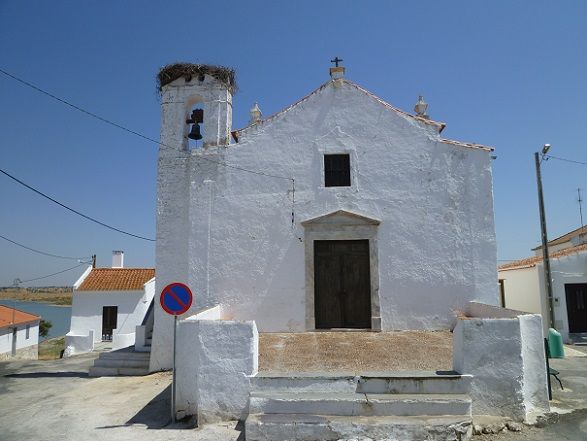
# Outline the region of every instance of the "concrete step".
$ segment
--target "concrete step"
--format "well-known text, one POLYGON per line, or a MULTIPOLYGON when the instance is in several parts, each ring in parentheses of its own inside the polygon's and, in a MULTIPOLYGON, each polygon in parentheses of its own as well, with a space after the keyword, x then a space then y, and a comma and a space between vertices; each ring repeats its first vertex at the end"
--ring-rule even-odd
POLYGON ((126 349, 107 352, 102 352, 99 358, 102 359, 129 360, 149 360, 151 354, 144 352, 137 352, 133 350, 126 349))
POLYGON ((286 392, 345 392, 351 393, 356 391, 359 379, 359 377, 351 376, 330 376, 312 375, 292 374, 287 376, 275 375, 264 375, 251 378, 251 387, 252 391, 268 392, 272 391, 277 392, 281 391, 286 392))
POLYGON ((142 376, 147 375, 149 372, 148 366, 147 368, 135 367, 112 367, 92 366, 89 370, 89 377, 114 376, 142 376))
POLYGON ((365 417, 343 417, 305 414, 298 415, 286 414, 249 414, 245 424, 245 433, 247 441, 283 441, 298 440, 303 441, 353 439, 363 438, 410 441, 453 441, 457 440, 464 441, 470 440, 472 435, 472 422, 470 417, 395 417, 391 416, 365 417))
POLYGON ((149 358, 143 360, 141 359, 105 359, 99 358, 94 361, 94 367, 110 367, 114 368, 127 367, 147 368, 148 370, 149 364, 149 358))
POLYGON ((462 375, 454 373, 446 373, 440 374, 431 372, 429 373, 421 372, 417 373, 394 374, 393 376, 362 376, 359 381, 358 385, 357 392, 368 393, 418 394, 469 394, 473 375, 462 375))
POLYGON ((263 375, 252 378, 252 391, 339 392, 380 393, 420 394, 424 393, 443 394, 466 394, 470 392, 472 375, 461 375, 454 372, 392 372, 394 373, 368 374, 357 376, 339 376, 294 374, 288 375, 263 375))
POLYGON ((450 415, 471 416, 471 400, 469 396, 462 394, 371 394, 336 392, 251 392, 249 412, 253 414, 307 414, 349 416, 426 416, 450 415))

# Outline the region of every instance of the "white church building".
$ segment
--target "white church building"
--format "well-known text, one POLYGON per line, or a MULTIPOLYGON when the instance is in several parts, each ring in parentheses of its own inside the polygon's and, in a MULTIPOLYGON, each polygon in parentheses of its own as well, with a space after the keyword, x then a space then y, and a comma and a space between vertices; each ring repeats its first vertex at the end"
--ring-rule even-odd
MULTIPOLYGON (((378 331, 455 329, 455 366, 473 375, 477 369, 470 352, 470 339, 485 338, 471 327, 475 320, 486 324, 487 335, 518 336, 513 356, 535 367, 539 380, 523 381, 528 367, 518 361, 515 388, 523 403, 518 419, 525 419, 529 411, 546 408, 541 326, 535 327, 536 316, 526 316, 530 322, 514 311, 500 311, 497 283, 496 247, 492 187, 492 147, 446 139, 441 135, 445 125, 427 117, 425 103, 420 99, 414 115, 398 109, 348 79, 343 67, 330 68, 330 79, 296 103, 265 119, 256 104, 251 111, 250 125, 237 131, 232 129, 232 93, 235 86, 232 70, 212 66, 183 64, 167 66, 160 73, 162 120, 158 175, 156 266, 156 293, 172 281, 188 284, 196 298, 179 326, 178 338, 197 346, 192 365, 185 353, 178 354, 178 362, 193 367, 195 380, 186 381, 195 391, 186 412, 196 413, 202 421, 233 416, 244 418, 254 405, 249 393, 256 370, 257 333, 359 330, 378 331), (235 354, 233 366, 250 356, 243 370, 229 374, 218 364, 203 372, 205 338, 216 339, 223 332, 233 342, 242 338, 245 354, 235 354), (526 337, 539 347, 538 354, 522 354, 526 337), (225 402, 227 388, 236 402, 225 402), (538 329, 536 336, 524 334, 528 328, 538 329), (223 384, 225 390, 214 395, 217 384, 223 384), (459 314, 468 316, 469 320, 456 320, 459 314), (501 322, 512 325, 501 329, 501 322), (190 340, 184 333, 194 332, 190 340)), ((151 353, 151 371, 172 367, 173 319, 155 302, 155 323, 151 353)), ((512 411, 497 394, 484 413, 512 411)), ((491 395, 492 372, 475 391, 491 395)), ((208 345, 213 351, 229 344, 208 345)), ((179 400, 191 394, 180 390, 179 400)))

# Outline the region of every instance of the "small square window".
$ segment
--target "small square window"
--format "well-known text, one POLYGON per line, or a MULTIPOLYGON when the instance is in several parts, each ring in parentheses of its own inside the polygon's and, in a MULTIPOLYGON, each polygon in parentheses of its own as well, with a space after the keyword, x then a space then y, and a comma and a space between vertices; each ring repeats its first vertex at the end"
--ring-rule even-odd
POLYGON ((350 169, 350 154, 330 154, 324 156, 325 182, 325 187, 331 187, 350 186, 351 184, 350 169))
POLYGON ((30 337, 30 325, 26 325, 26 335, 25 339, 29 339, 30 337))

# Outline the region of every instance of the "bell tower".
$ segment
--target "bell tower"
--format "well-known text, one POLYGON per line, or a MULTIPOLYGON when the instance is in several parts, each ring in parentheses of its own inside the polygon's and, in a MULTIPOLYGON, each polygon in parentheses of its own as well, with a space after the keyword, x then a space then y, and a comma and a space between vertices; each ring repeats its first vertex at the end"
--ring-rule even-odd
POLYGON ((234 72, 231 68, 200 64, 179 63, 166 66, 158 73, 159 88, 161 93, 162 116, 161 137, 162 149, 172 147, 177 150, 185 151, 191 149, 189 139, 202 140, 201 147, 224 146, 229 145, 232 120, 232 96, 236 87, 234 72))

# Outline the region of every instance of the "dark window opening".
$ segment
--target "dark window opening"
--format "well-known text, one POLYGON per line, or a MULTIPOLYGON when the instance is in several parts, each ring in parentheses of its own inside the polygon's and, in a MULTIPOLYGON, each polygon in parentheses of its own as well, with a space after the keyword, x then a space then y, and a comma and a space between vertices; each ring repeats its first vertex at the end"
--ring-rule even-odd
POLYGON ((331 154, 329 155, 324 155, 325 177, 325 186, 327 187, 351 186, 350 168, 350 154, 331 154))

